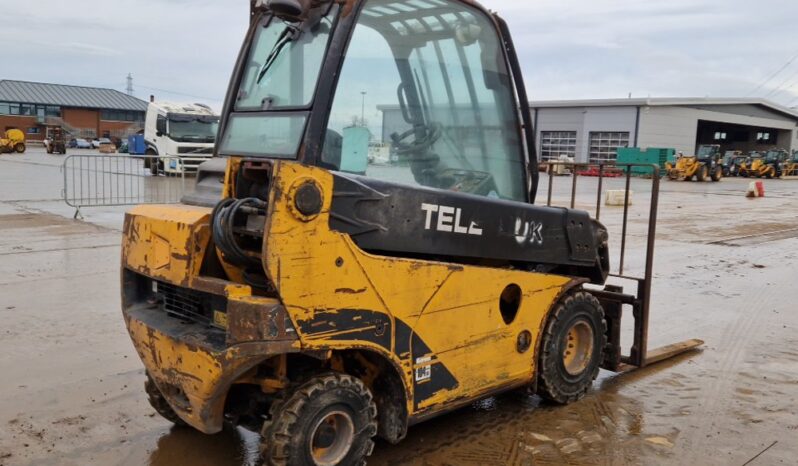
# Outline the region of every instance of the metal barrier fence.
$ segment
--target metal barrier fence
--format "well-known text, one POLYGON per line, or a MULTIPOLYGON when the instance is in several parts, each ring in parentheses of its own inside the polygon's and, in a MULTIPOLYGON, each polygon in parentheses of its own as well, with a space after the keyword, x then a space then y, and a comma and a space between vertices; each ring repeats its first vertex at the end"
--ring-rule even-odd
POLYGON ((66 204, 76 209, 75 218, 81 217, 81 208, 96 207, 125 206, 143 204, 169 204, 178 203, 185 193, 193 184, 193 180, 186 180, 186 174, 182 169, 172 170, 168 167, 182 167, 187 160, 175 157, 114 155, 70 155, 64 161, 62 167, 64 185, 62 193, 66 204))

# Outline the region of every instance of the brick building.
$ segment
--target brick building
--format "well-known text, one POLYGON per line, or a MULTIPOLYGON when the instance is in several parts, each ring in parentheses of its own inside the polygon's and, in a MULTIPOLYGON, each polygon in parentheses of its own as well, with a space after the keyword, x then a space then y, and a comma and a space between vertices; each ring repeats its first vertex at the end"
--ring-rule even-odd
POLYGON ((24 131, 29 140, 44 140, 47 125, 61 126, 74 137, 89 138, 105 137, 112 138, 123 138, 142 129, 148 103, 115 90, 98 88, 5 80, 0 80, 0 133, 13 128, 24 131))

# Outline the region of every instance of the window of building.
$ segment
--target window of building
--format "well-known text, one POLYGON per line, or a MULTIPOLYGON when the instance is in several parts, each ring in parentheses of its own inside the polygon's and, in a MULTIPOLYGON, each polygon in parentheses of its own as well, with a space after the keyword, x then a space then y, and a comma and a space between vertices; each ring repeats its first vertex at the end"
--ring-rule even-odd
POLYGON ((716 132, 714 135, 714 140, 717 141, 723 141, 727 139, 727 133, 725 132, 716 132))
POLYGON ((127 121, 131 122, 144 120, 144 116, 143 112, 130 111, 120 110, 101 110, 101 120, 106 121, 127 121))
POLYGON ((36 135, 40 134, 40 128, 38 127, 28 127, 26 133, 29 135, 36 135))
POLYGON ((597 163, 615 161, 617 157, 617 149, 629 147, 630 132, 590 132, 590 163, 597 163))
POLYGON ((35 105, 27 104, 20 104, 19 107, 19 115, 26 116, 34 116, 35 114, 35 105))
POLYGON ((543 131, 541 134, 541 161, 557 160, 562 154, 575 159, 576 151, 576 145, 577 131, 543 131))
POLYGON ((14 103, 4 102, 0 102, 0 115, 28 116, 49 117, 61 117, 61 108, 58 106, 49 106, 37 104, 14 103))
POLYGON ((757 143, 762 144, 773 144, 772 136, 770 132, 758 132, 757 135, 757 143))

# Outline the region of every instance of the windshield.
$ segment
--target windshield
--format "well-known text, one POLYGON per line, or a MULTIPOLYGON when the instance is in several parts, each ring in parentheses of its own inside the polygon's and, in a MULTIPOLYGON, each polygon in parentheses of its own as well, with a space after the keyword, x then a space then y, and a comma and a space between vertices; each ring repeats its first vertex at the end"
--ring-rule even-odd
POLYGON ((520 201, 526 200, 525 161, 515 96, 499 37, 493 24, 482 12, 459 1, 436 0, 430 3, 413 0, 369 0, 364 7, 348 49, 331 112, 322 158, 328 168, 403 184, 423 186, 520 201))
POLYGON ((331 8, 327 6, 323 8, 317 8, 314 15, 301 24, 289 23, 275 17, 264 18, 256 32, 235 105, 235 110, 265 110, 290 107, 303 107, 309 105, 312 99, 332 28, 332 14, 321 16, 331 8))
POLYGON ((701 146, 700 145, 698 154, 699 158, 703 158, 708 157, 713 155, 715 151, 715 146, 701 146))
POLYGON ((780 151, 769 151, 764 159, 768 162, 773 162, 777 161, 780 155, 780 151))
POLYGON ((216 138, 219 122, 219 117, 169 116, 169 137, 178 142, 214 143, 216 138))
POLYGON ((220 144, 220 154, 232 155, 266 156, 280 158, 295 158, 307 120, 307 112, 278 113, 270 111, 281 109, 307 109, 313 98, 339 6, 332 3, 312 9, 304 23, 290 23, 270 15, 261 19, 254 34, 232 114, 220 144))

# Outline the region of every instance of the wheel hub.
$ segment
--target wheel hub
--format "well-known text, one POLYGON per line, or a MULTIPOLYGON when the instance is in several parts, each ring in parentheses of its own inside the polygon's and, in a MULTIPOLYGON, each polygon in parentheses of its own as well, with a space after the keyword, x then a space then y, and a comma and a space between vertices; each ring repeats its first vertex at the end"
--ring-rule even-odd
POLYGON ((565 336, 563 343, 563 364, 566 371, 569 375, 576 376, 584 372, 590 362, 593 351, 594 339, 593 330, 587 322, 580 321, 573 324, 569 329, 565 336))
POLYGON ((332 466, 337 465, 346 457, 353 443, 355 434, 354 422, 348 413, 341 411, 335 411, 327 414, 317 422, 312 431, 310 450, 314 463, 318 466, 332 466))

